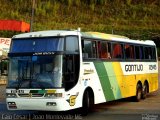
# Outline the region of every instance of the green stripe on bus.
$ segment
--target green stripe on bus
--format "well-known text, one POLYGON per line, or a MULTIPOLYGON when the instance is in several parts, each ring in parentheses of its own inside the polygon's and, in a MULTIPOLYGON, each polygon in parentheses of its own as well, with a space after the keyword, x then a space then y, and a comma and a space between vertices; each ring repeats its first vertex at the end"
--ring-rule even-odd
MULTIPOLYGON (((113 63, 108 62, 104 62, 104 65, 106 70, 108 74, 109 81, 111 85, 111 86, 115 99, 119 99, 123 97, 121 95, 121 90, 120 90, 118 82, 116 78, 116 74, 114 70, 114 68, 112 64, 113 63)), ((117 69, 119 69, 118 67, 117 69)))
POLYGON ((30 90, 30 93, 38 93, 38 90, 30 90))
POLYGON ((42 94, 46 93, 46 90, 30 90, 30 93, 35 93, 42 94))
POLYGON ((94 62, 94 64, 98 74, 102 87, 106 101, 108 101, 115 100, 113 92, 111 89, 111 85, 109 80, 107 72, 103 63, 101 62, 94 62))

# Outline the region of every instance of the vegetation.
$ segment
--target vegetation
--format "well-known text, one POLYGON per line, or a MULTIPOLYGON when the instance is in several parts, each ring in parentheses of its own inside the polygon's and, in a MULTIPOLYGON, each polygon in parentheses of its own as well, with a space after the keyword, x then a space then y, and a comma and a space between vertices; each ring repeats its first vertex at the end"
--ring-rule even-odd
MULTIPOLYGON (((113 28, 114 33, 127 36, 133 39, 160 39, 160 0, 36 0, 35 7, 34 22, 33 27, 34 31, 54 29, 76 29, 79 27, 84 31, 95 31, 108 33, 112 33, 113 28)), ((29 23, 30 21, 31 12, 32 4, 32 0, 0 0, 0 11, 2 11, 0 15, 0 19, 13 19, 25 21, 29 23)), ((5 37, 11 37, 14 33, 0 32, 0 36, 5 37)))

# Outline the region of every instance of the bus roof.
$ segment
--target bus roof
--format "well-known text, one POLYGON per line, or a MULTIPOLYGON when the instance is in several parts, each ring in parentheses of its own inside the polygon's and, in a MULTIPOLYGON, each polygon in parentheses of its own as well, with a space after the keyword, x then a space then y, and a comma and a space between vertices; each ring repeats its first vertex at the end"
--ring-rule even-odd
POLYGON ((82 32, 82 36, 84 37, 93 38, 102 39, 109 40, 113 40, 124 39, 122 40, 126 39, 124 40, 129 39, 128 37, 117 35, 112 34, 108 34, 97 32, 82 32))
POLYGON ((82 33, 82 37, 87 38, 99 39, 112 41, 121 42, 133 43, 138 44, 153 45, 155 46, 155 43, 151 40, 134 40, 124 36, 112 34, 108 34, 97 32, 82 32, 81 35, 82 33))
POLYGON ((73 35, 77 35, 77 31, 62 30, 48 30, 46 31, 42 31, 32 32, 20 34, 13 36, 13 38, 23 38, 38 37, 47 37, 58 36, 73 35))
POLYGON ((124 42, 131 43, 140 44, 151 45, 155 45, 155 43, 153 41, 149 40, 144 40, 146 41, 140 40, 134 40, 130 39, 127 37, 119 35, 109 34, 102 33, 98 32, 81 32, 77 30, 50 30, 46 31, 42 31, 34 32, 25 33, 13 36, 13 38, 27 38, 34 37, 32 38, 37 37, 44 37, 59 36, 73 35, 77 35, 79 34, 84 38, 98 39, 107 40, 115 41, 120 42, 124 42))

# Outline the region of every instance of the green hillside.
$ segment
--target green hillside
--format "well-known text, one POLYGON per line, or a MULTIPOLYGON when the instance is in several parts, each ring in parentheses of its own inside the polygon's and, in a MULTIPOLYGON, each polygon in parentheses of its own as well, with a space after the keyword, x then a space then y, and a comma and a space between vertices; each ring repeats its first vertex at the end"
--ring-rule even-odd
MULTIPOLYGON (((79 27, 84 31, 95 31, 108 33, 112 33, 113 28, 114 34, 118 34, 127 36, 133 39, 160 39, 160 0, 36 0, 35 9, 34 22, 33 27, 34 31, 54 29, 76 29, 79 27)), ((0 0, 0 9, 1 13, 0 15, 0 19, 12 19, 21 20, 25 21, 29 23, 30 21, 31 11, 32 5, 31 0, 0 0)), ((5 31, 0 31, 0 36, 9 37, 16 33, 5 31)))

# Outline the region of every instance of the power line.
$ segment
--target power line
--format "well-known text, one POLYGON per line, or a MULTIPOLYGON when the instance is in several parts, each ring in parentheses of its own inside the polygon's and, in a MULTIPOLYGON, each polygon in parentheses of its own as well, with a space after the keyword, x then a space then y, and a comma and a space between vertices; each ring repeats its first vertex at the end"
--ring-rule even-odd
POLYGON ((30 32, 34 31, 33 30, 33 23, 34 17, 35 5, 35 0, 32 0, 32 10, 31 14, 30 27, 30 32))

